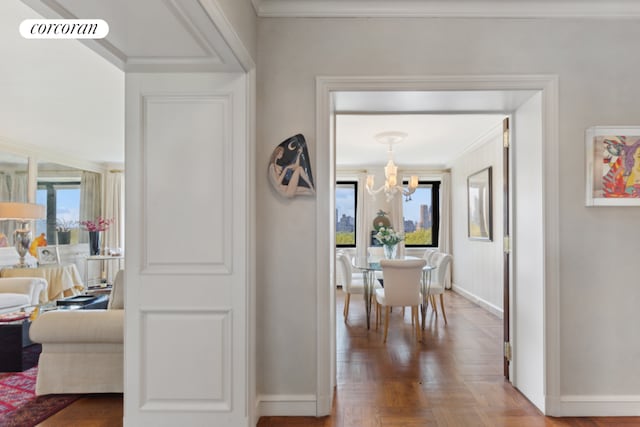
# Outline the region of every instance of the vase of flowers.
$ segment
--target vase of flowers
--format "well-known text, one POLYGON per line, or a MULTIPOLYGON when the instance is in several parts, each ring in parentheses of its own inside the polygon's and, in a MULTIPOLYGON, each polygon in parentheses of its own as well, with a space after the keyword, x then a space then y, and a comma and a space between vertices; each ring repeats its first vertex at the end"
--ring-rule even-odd
POLYGON ((89 239, 90 255, 100 255, 100 232, 108 230, 109 226, 113 223, 113 219, 106 219, 100 216, 93 221, 90 220, 80 221, 80 223, 84 230, 89 231, 89 239))
POLYGON ((404 239, 404 235, 402 233, 396 232, 390 227, 380 227, 376 233, 375 238, 383 245, 385 258, 390 259, 395 259, 397 255, 397 245, 404 239))

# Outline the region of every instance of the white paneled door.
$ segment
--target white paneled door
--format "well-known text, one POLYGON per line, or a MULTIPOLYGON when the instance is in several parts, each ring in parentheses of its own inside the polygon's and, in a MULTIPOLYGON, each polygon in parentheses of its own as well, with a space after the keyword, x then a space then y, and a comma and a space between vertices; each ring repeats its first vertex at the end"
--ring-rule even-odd
POLYGON ((249 282, 248 212, 250 208, 249 191, 249 147, 247 131, 247 84, 245 75, 193 73, 160 74, 126 73, 126 247, 125 426, 184 426, 200 425, 245 426, 249 424, 250 379, 248 306, 249 282))

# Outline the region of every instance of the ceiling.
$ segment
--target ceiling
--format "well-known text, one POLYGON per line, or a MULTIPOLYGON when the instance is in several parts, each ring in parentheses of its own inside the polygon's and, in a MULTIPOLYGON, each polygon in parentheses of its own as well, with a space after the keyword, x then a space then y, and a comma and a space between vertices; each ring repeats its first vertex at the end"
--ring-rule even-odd
POLYGON ((58 161, 64 160, 76 165, 89 162, 93 165, 124 163, 124 72, 176 71, 236 71, 242 67, 198 0, 1 0, 0 5, 0 50, 5 66, 0 67, 0 143, 8 149, 15 147, 17 152, 56 153, 58 161), (19 35, 18 28, 23 19, 42 18, 101 18, 108 22, 110 29, 108 36, 101 40, 26 40, 19 35))
MULTIPOLYGON (((162 68, 178 71, 220 71, 238 69, 239 65, 198 0, 88 0, 3 0, 0 4, 0 46, 5 62, 13 66, 0 68, 0 115, 3 119, 0 140, 53 148, 93 162, 122 163, 124 159, 124 71, 151 71, 162 68), (43 17, 101 17, 112 27, 106 39, 99 41, 24 40, 16 30, 22 19, 43 17)), ((408 140, 394 149, 396 160, 404 165, 443 166, 492 129, 498 126, 505 113, 513 110, 531 96, 531 92, 342 92, 335 95, 336 111, 342 114, 337 131, 338 167, 386 162, 386 148, 374 142, 373 135, 379 131, 400 130, 410 133, 408 140), (395 113, 372 117, 370 113, 395 113)), ((253 0, 254 6, 261 16, 405 16, 460 16, 481 9, 487 12, 517 8, 526 16, 526 8, 541 4, 551 11, 559 2, 551 0, 528 1, 520 0, 446 0, 253 0)), ((600 0, 568 0, 562 3, 570 11, 581 5, 585 11, 604 6, 600 0)), ((634 1, 620 0, 605 3, 619 6, 633 16, 634 1)))
POLYGON ((384 165, 388 158, 388 146, 377 142, 375 134, 387 131, 402 131, 408 134, 407 140, 393 147, 394 160, 401 168, 446 168, 463 153, 469 150, 490 133, 501 129, 502 119, 529 99, 535 91, 418 91, 338 92, 333 96, 336 113, 336 164, 338 168, 351 169, 373 165, 384 165))
POLYGON ((240 64, 212 21, 207 12, 198 0, 107 0, 21 0, 46 18, 99 18, 105 20, 110 26, 109 34, 103 39, 82 41, 94 50, 122 70, 143 72, 159 70, 188 71, 236 71, 241 69, 240 64))
POLYGON ((74 40, 28 40, 21 37, 18 30, 21 20, 42 17, 19 0, 1 0, 0 5, 0 49, 3 64, 0 69, 0 141, 3 145, 38 153, 44 151, 58 154, 57 159, 66 158, 71 163, 85 162, 102 163, 122 163, 124 158, 124 73, 86 47, 74 40))
POLYGON ((477 0, 252 0, 256 13, 262 17, 426 17, 449 18, 577 18, 640 18, 640 3, 636 0, 477 0))

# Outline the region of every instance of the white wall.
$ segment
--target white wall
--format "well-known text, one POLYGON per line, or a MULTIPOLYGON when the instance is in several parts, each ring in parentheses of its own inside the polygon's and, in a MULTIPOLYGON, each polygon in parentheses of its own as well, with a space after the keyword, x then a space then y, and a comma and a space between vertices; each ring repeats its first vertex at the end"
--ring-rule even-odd
POLYGON ((589 398, 605 398, 638 411, 640 391, 640 344, 635 329, 640 320, 640 312, 636 308, 640 299, 636 268, 639 208, 585 208, 584 203, 584 130, 591 125, 635 124, 640 117, 637 42, 640 38, 640 27, 631 21, 602 20, 466 19, 266 19, 260 20, 258 33, 257 134, 257 271, 259 392, 265 395, 284 396, 306 400, 314 397, 316 380, 315 373, 316 286, 316 261, 315 198, 280 199, 265 180, 268 158, 275 145, 297 132, 306 136, 312 161, 316 159, 316 145, 327 141, 315 141, 315 77, 335 75, 458 75, 551 73, 559 76, 560 203, 558 207, 561 230, 559 236, 561 347, 561 395, 574 399, 577 409, 590 412, 589 398))
POLYGON ((502 315, 503 307, 503 251, 503 207, 502 129, 500 125, 481 142, 480 146, 464 154, 453 162, 451 166, 452 196, 452 225, 453 289, 497 315, 502 315), (468 236, 467 201, 467 177, 487 167, 492 167, 492 241, 469 240, 468 236))

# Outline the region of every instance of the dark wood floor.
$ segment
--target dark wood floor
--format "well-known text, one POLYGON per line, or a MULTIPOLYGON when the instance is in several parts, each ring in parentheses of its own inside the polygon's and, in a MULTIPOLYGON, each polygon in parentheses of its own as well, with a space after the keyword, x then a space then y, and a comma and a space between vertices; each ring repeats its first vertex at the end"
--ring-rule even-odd
POLYGON ((405 427, 430 426, 455 427, 484 426, 488 427, 505 426, 523 427, 536 426, 572 426, 587 427, 640 426, 640 417, 572 418, 553 418, 544 416, 502 377, 502 321, 453 292, 447 291, 445 297, 448 325, 428 311, 423 343, 416 343, 408 309, 403 319, 401 309, 393 309, 386 346, 382 341, 382 329, 366 331, 362 296, 356 295, 352 297, 348 323, 343 323, 342 312, 344 294, 339 290, 337 297, 337 383, 332 414, 324 418, 304 417, 261 417, 257 427, 339 427, 405 427))
POLYGON ((123 394, 97 394, 84 398, 80 399, 70 405, 66 408, 39 424, 35 427, 116 427, 123 425, 123 394))
MULTIPOLYGON (((500 320, 454 293, 447 291, 445 299, 449 324, 445 326, 441 317, 435 317, 429 310, 423 343, 416 343, 414 333, 411 327, 409 309, 403 319, 399 309, 393 310, 387 345, 382 343, 382 330, 366 330, 362 297, 357 295, 352 298, 349 320, 346 324, 342 321, 343 293, 339 291, 337 297, 337 384, 332 414, 326 417, 261 417, 258 427, 416 427, 420 426, 465 427, 503 427, 566 426, 589 427, 640 426, 640 417, 560 418, 545 417, 516 390, 503 380, 501 359, 502 325, 500 320)), ((41 427, 113 427, 122 425, 123 403, 121 395, 96 395, 79 400, 39 425, 41 427)))

